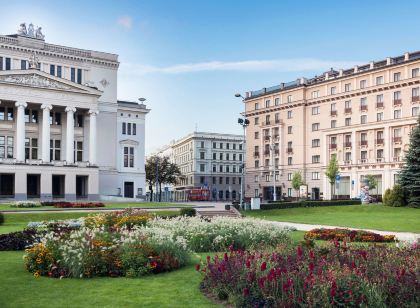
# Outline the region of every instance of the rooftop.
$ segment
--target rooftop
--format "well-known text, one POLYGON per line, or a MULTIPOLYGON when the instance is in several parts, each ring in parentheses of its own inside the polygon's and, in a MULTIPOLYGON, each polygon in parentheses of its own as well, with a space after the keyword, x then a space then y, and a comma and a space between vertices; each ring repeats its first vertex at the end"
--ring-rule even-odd
POLYGON ((265 88, 259 90, 246 92, 246 99, 251 99, 269 94, 271 94, 288 90, 302 86, 308 86, 340 78, 348 77, 354 74, 365 72, 371 70, 379 69, 387 66, 400 64, 408 61, 412 61, 420 59, 420 50, 412 53, 408 53, 395 57, 391 57, 378 61, 373 61, 367 64, 361 65, 348 69, 341 69, 337 71, 332 68, 318 76, 315 76, 309 79, 303 77, 293 81, 265 88))

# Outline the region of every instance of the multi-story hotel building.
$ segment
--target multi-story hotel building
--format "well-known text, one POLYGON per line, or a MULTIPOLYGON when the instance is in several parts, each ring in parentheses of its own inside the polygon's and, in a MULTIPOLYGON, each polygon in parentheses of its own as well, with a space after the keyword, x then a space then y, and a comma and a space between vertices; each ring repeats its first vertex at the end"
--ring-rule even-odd
POLYGON ((23 23, 17 35, 0 35, 0 197, 21 200, 32 198, 47 200, 57 198, 71 200, 82 198, 93 200, 102 199, 112 199, 122 195, 131 198, 143 194, 145 185, 144 162, 144 136, 145 116, 149 111, 144 105, 131 102, 117 101, 117 71, 119 66, 118 55, 50 44, 46 43, 40 28, 35 31, 31 23, 27 29, 23 23))
POLYGON ((290 183, 294 172, 301 172, 311 198, 316 199, 320 198, 329 199, 331 195, 330 186, 325 171, 331 157, 335 155, 338 160, 341 178, 337 187, 336 195, 341 198, 357 197, 360 193, 360 188, 366 175, 374 175, 378 181, 378 188, 370 193, 381 194, 387 188, 393 186, 397 181, 397 174, 401 166, 404 153, 408 146, 410 131, 414 126, 419 115, 420 99, 420 52, 414 52, 354 67, 349 69, 331 70, 310 79, 300 78, 295 81, 256 91, 247 92, 244 100, 245 106, 245 116, 251 121, 246 133, 246 197, 262 195, 264 199, 272 199, 275 184, 277 196, 297 196, 290 183))
POLYGON ((172 162, 179 166, 183 177, 176 186, 168 187, 169 191, 173 191, 172 195, 175 200, 186 200, 188 191, 193 188, 208 188, 210 191, 210 200, 239 200, 240 194, 242 163, 244 152, 243 145, 244 137, 240 135, 211 133, 207 132, 194 132, 178 140, 172 142, 155 153, 155 155, 164 156, 168 156, 172 162))

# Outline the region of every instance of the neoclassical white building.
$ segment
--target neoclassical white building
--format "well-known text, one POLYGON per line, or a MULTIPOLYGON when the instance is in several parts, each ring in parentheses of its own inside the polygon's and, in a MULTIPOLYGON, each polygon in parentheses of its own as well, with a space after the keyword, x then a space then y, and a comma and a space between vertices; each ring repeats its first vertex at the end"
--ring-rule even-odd
POLYGON ((144 104, 117 100, 117 73, 119 65, 118 55, 55 45, 46 43, 42 33, 22 24, 17 35, 0 35, 0 198, 5 199, 25 200, 31 198, 46 200, 60 199, 111 200, 126 198, 134 198, 141 199, 145 189, 144 155, 145 133, 145 116, 149 111, 144 104))

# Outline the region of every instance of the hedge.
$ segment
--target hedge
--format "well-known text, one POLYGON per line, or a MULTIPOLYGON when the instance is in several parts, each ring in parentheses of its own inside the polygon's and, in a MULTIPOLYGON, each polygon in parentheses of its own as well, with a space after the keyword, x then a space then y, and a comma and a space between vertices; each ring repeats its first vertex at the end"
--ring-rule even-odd
POLYGON ((262 203, 260 208, 263 210, 278 209, 294 208, 305 207, 313 207, 332 206, 353 205, 357 205, 361 204, 361 200, 329 200, 327 201, 309 201, 287 202, 275 202, 263 204, 262 203))

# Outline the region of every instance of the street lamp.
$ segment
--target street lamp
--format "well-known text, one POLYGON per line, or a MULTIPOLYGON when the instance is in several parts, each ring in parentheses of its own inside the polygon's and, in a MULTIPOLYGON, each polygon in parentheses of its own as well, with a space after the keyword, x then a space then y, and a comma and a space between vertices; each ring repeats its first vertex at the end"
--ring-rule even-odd
MULTIPOLYGON (((243 152, 241 164, 241 170, 242 168, 241 177, 240 197, 240 208, 243 209, 243 196, 244 190, 243 188, 244 184, 245 165, 244 161, 245 157, 246 150, 245 152, 246 146, 245 148, 246 143, 245 139, 246 127, 250 124, 249 120, 244 117, 242 118, 238 118, 238 124, 242 126, 243 128, 243 152)), ((244 103, 245 99, 241 94, 237 93, 236 95, 235 93, 235 97, 240 98, 241 98, 244 103)))

